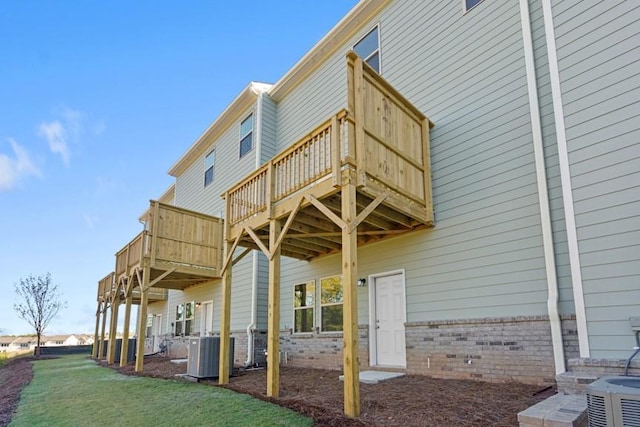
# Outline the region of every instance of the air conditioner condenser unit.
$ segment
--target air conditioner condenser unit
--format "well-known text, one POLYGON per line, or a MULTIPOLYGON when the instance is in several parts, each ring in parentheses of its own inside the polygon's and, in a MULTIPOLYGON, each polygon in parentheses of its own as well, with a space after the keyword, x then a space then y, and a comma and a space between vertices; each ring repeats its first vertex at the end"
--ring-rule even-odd
POLYGON ((588 414, 588 427, 640 427, 640 377, 620 376, 606 376, 599 379, 588 386, 587 394, 588 414))

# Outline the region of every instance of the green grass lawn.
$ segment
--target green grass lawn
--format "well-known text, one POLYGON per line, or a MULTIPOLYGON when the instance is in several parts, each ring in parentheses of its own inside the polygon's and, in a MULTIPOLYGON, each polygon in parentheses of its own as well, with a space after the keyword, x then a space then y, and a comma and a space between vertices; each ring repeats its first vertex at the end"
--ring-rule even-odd
POLYGON ((287 409, 221 388, 192 383, 143 377, 126 376, 108 368, 103 368, 81 354, 34 362, 34 377, 31 383, 23 390, 18 408, 10 427, 29 426, 216 426, 309 426, 313 424, 312 420, 287 409))

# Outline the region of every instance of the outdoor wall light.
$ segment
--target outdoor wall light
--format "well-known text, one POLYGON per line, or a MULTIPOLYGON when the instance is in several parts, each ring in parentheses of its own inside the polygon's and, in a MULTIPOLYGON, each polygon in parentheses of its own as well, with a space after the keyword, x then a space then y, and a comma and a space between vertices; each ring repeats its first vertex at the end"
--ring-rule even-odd
POLYGON ((364 278, 360 278, 359 280, 358 278, 357 285, 358 287, 362 287, 366 286, 366 279, 364 278))

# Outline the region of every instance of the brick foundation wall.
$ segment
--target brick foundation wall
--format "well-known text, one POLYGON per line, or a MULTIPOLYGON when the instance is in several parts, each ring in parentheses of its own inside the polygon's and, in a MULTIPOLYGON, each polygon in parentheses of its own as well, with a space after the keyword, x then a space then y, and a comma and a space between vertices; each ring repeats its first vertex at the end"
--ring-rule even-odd
MULTIPOLYGON (((428 375, 436 377, 474 379, 493 382, 514 381, 536 384, 549 384, 555 382, 555 373, 549 321, 547 316, 519 316, 517 317, 473 319, 449 321, 411 322, 406 324, 407 373, 428 375)), ((290 330, 282 330, 280 336, 281 362, 290 366, 311 367, 341 370, 342 366, 342 334, 292 334, 290 330)), ((565 356, 569 359, 578 354, 578 347, 575 320, 574 316, 564 316, 562 320, 563 337, 565 341, 565 356)), ((361 369, 369 368, 369 348, 368 325, 361 325, 359 329, 359 356, 361 369)))

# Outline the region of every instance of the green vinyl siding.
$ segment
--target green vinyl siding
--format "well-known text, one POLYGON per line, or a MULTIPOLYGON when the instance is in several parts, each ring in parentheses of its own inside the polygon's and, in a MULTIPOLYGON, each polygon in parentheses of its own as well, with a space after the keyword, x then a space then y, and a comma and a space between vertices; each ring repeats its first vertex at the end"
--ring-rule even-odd
POLYGON ((570 167, 591 355, 595 358, 626 358, 635 344, 627 318, 640 315, 640 201, 640 151, 638 141, 640 134, 640 52, 639 36, 640 6, 637 2, 619 1, 600 2, 593 0, 576 3, 566 0, 554 2, 554 17, 570 167))
MULTIPOLYGON (((407 321, 413 321, 546 314, 547 289, 530 121, 518 4, 504 0, 488 3, 471 14, 462 16, 459 3, 441 3, 425 9, 419 1, 393 3, 363 27, 368 29, 379 21, 383 76, 436 123, 431 133, 431 154, 433 191, 436 227, 358 249, 358 277, 405 268, 407 295, 407 321)), ((310 115, 324 119, 331 113, 330 107, 344 102, 344 55, 350 44, 339 51, 278 104, 278 135, 294 135, 306 132, 298 124, 310 115), (310 103, 300 117, 288 111, 319 88, 327 86, 321 106, 310 103)), ((282 319, 289 326, 292 321, 291 297, 295 283, 340 273, 340 256, 333 256, 306 263, 287 260, 282 267, 282 319)), ((366 323, 368 314, 368 290, 359 288, 359 323, 366 323)), ((572 295, 566 267, 562 298, 566 313, 572 311, 572 295)), ((555 232, 563 238, 563 215, 557 215, 555 232)), ((547 118, 552 114, 550 93, 544 93, 547 118)), ((562 213, 561 191, 557 190, 555 209, 562 213)), ((553 184, 559 189, 559 174, 556 167, 553 184)), ((557 256, 567 265, 566 249, 557 256)), ((547 124, 547 135, 553 136, 553 122, 547 124)), ((558 156, 551 150, 548 157, 558 156)))

